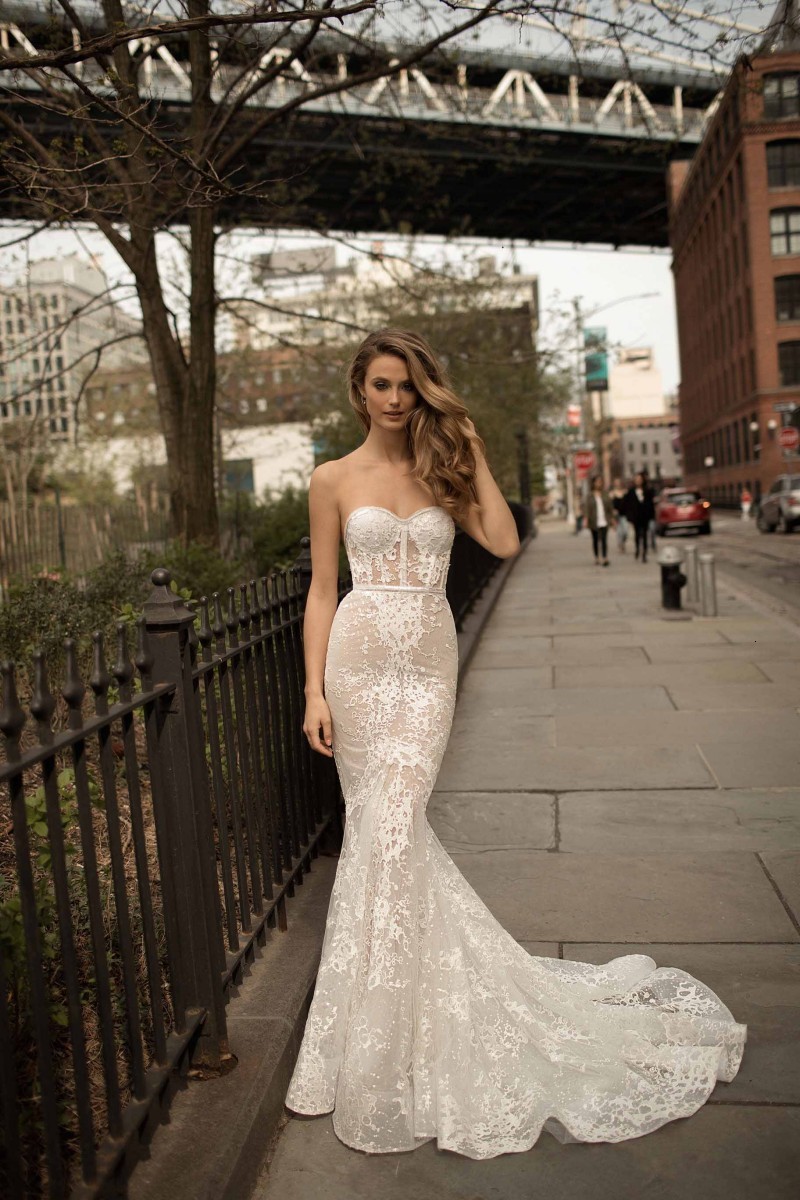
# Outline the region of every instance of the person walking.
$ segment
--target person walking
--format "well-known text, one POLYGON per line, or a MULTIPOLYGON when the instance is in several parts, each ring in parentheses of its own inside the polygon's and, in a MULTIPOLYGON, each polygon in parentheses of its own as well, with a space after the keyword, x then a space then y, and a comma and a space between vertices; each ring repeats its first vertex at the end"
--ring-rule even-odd
POLYGON ((651 520, 655 518, 655 508, 653 491, 647 484, 644 474, 640 472, 635 475, 633 484, 625 497, 625 509, 628 519, 633 526, 635 539, 635 557, 643 562, 647 562, 648 533, 651 520))
POLYGON ((609 566, 607 543, 609 529, 614 523, 614 508, 611 498, 604 489, 603 480, 599 474, 593 477, 590 494, 585 499, 583 512, 587 527, 591 532, 595 563, 600 566, 600 555, 602 555, 602 566, 609 566))
POLYGON ((613 487, 609 493, 614 511, 618 550, 622 553, 626 553, 626 548, 629 526, 625 508, 626 490, 620 478, 615 478, 613 487))

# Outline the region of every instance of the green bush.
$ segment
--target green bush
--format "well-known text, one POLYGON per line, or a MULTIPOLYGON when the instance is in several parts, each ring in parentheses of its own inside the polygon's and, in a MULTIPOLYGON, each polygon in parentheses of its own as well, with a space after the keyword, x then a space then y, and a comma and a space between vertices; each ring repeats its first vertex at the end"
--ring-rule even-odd
POLYGON ((250 532, 256 569, 258 576, 268 575, 271 571, 292 566, 300 552, 300 539, 309 534, 308 504, 308 494, 306 489, 291 487, 275 497, 268 497, 253 507, 248 517, 251 524, 250 532))
POLYGON ((171 542, 163 552, 148 551, 138 562, 148 586, 143 599, 148 595, 150 573, 157 567, 166 567, 184 598, 198 599, 202 596, 210 596, 217 591, 223 592, 229 587, 246 581, 248 573, 243 563, 238 559, 229 559, 215 549, 203 543, 196 543, 185 546, 178 542, 171 542))

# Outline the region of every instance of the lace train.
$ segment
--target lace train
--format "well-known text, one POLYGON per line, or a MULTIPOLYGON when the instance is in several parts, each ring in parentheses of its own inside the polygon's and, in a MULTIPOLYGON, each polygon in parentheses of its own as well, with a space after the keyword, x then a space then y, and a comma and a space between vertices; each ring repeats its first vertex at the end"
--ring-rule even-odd
POLYGON ((374 1153, 410 1150, 434 1137, 439 1147, 478 1159, 531 1148, 544 1128, 561 1141, 610 1142, 639 1137, 702 1106, 718 1081, 735 1078, 747 1033, 710 988, 678 968, 658 967, 648 955, 624 955, 602 966, 529 955, 497 921, 449 857, 424 815, 449 735, 455 700, 457 645, 451 610, 440 593, 453 536, 451 518, 434 507, 403 520, 383 509, 364 507, 348 520, 346 543, 357 589, 337 609, 326 660, 325 687, 333 718, 334 751, 346 802, 345 835, 332 895, 315 992, 286 1103, 292 1111, 310 1115, 332 1112, 336 1136, 354 1148, 374 1153))

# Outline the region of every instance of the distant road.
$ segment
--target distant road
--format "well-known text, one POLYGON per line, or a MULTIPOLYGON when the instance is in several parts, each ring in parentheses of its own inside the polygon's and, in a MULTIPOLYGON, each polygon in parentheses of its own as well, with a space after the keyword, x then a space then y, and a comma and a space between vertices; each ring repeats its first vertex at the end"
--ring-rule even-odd
POLYGON ((753 520, 743 521, 737 514, 724 512, 715 514, 712 520, 712 536, 697 538, 701 551, 705 548, 714 552, 717 569, 720 573, 768 605, 774 611, 800 622, 800 529, 789 535, 759 533, 753 520))

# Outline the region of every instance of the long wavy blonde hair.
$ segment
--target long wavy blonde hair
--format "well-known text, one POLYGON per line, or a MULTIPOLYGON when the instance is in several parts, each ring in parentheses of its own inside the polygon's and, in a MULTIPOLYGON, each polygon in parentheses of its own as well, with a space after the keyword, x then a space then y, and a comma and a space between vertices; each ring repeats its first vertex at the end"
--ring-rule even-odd
POLYGON ((367 369, 374 358, 381 355, 391 355, 404 361, 417 396, 417 403, 407 416, 406 431, 413 462, 411 476, 430 488, 437 504, 445 508, 457 520, 463 519, 473 505, 479 507, 475 479, 477 463, 473 442, 482 453, 486 446, 479 436, 470 434, 466 423, 467 409, 451 387, 443 367, 426 340, 413 331, 386 328, 368 335, 356 352, 347 370, 349 401, 362 427, 368 433, 371 422, 362 399, 367 369))

